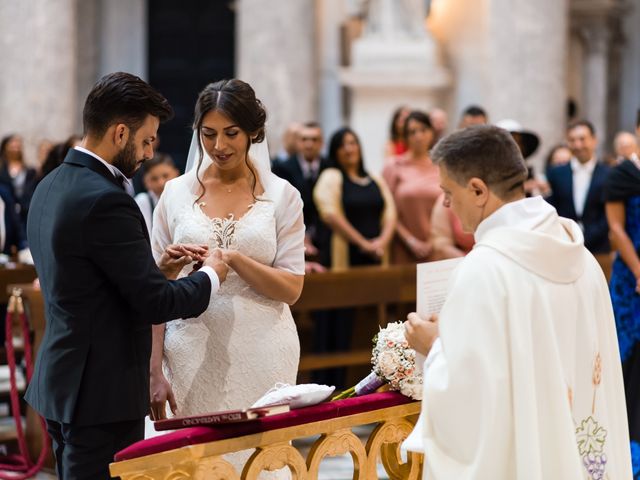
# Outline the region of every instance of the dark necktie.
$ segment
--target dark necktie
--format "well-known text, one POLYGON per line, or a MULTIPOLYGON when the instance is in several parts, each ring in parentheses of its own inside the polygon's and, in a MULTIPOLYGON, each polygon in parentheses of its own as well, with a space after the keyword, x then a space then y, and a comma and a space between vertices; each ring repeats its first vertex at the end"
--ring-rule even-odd
POLYGON ((126 179, 124 176, 120 174, 116 174, 115 178, 117 183, 119 184, 122 189, 126 191, 126 179))

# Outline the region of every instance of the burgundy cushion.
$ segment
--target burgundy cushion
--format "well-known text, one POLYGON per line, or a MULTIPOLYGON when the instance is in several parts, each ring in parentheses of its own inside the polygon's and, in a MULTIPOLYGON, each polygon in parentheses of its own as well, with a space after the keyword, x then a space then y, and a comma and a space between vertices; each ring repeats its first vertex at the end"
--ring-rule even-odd
POLYGON ((115 460, 120 461, 136 458, 192 445, 243 436, 267 431, 336 418, 404 404, 412 402, 410 398, 404 396, 397 392, 381 392, 353 398, 322 403, 309 407, 293 410, 289 412, 247 422, 209 426, 201 426, 182 429, 156 437, 140 441, 122 450, 115 455, 115 460))

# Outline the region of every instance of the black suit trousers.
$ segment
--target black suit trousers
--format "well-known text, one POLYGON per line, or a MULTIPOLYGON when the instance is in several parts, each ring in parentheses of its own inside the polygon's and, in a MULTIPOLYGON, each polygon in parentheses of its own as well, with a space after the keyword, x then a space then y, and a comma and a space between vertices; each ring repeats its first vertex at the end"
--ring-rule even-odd
POLYGON ((116 453, 126 447, 144 438, 144 419, 131 421, 117 422, 98 425, 79 426, 47 420, 47 428, 52 440, 53 451, 56 459, 56 467, 58 478, 62 480, 94 480, 111 479, 109 472, 109 465, 113 460, 116 453))

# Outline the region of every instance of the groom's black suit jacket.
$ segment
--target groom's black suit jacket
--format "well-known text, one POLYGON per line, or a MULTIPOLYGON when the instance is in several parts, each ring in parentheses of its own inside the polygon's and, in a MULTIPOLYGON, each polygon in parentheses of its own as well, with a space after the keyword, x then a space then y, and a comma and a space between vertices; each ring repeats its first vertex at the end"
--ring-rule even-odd
POLYGON ((45 419, 76 425, 93 425, 142 419, 149 409, 149 365, 151 345, 151 324, 200 315, 206 308, 210 300, 211 281, 202 271, 177 281, 167 281, 154 262, 144 220, 135 202, 124 190, 104 164, 89 155, 72 148, 61 166, 44 178, 35 191, 29 211, 27 234, 45 301, 46 330, 26 399, 45 419))

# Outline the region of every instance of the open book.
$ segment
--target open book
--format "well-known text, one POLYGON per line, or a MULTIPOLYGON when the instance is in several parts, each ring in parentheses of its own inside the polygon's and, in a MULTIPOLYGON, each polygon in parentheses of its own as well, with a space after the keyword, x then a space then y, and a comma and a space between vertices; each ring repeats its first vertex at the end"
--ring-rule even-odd
POLYGON ((243 422, 278 414, 288 412, 290 408, 288 403, 283 403, 239 410, 232 410, 217 412, 185 417, 176 417, 160 420, 154 422, 154 427, 156 431, 170 430, 205 425, 212 425, 243 422))

